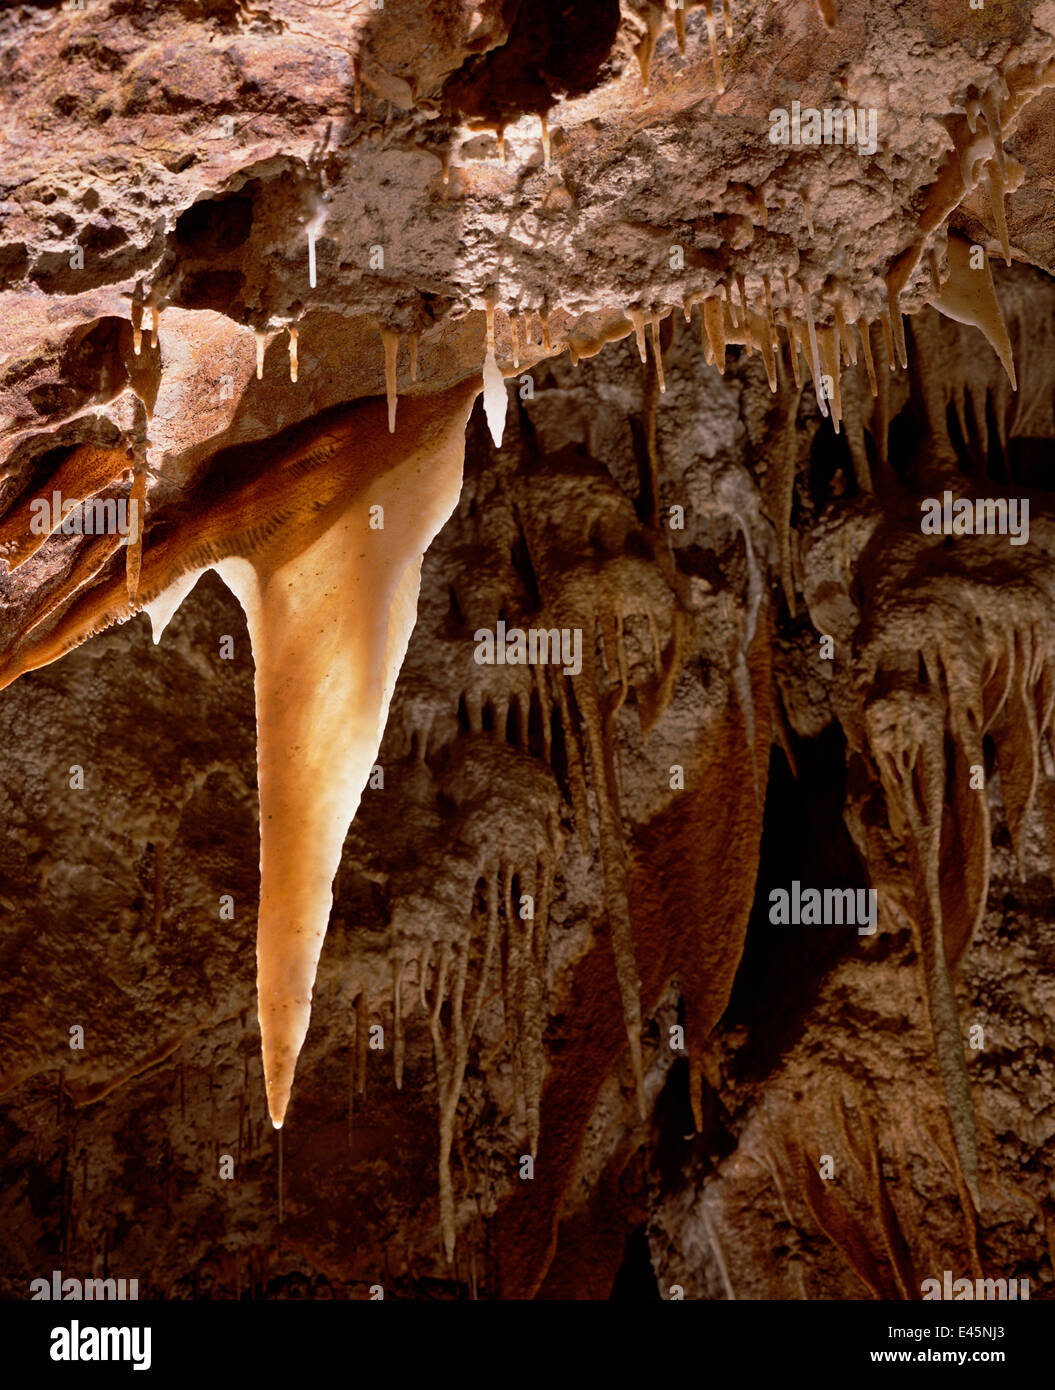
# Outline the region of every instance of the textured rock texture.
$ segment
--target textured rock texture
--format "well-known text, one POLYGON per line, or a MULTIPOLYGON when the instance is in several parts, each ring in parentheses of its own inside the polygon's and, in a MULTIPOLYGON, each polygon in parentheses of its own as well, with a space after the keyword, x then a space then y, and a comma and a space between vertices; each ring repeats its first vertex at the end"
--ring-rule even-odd
MULTIPOLYGON (((863 1, 706 4, 489 4, 86 0, 86 9, 20 4, 0 14, 4 157, 0 175, 0 705, 0 1134, 0 1292, 16 1299, 51 1269, 135 1277, 149 1296, 527 1298, 917 1298, 927 1276, 1029 1278, 1032 1298, 1050 1297, 1055 1275, 1055 950, 1049 925, 1055 845, 1055 542, 1050 503, 1055 380, 1052 104, 1055 3, 923 0, 881 13, 863 1), (272 1128, 262 1069, 256 969, 261 827, 275 809, 257 775, 262 651, 226 581, 386 484, 469 408, 490 345, 506 380, 505 431, 496 448, 479 401, 468 423, 461 497, 424 559, 416 619, 372 772, 345 840, 286 1126, 272 1128), (772 924, 769 894, 791 884, 877 890, 878 930, 772 924), (919 504, 944 492, 1029 503, 1029 536, 924 534, 919 504), (876 111, 877 148, 773 143, 771 112, 797 104, 876 111), (53 494, 141 505, 141 536, 36 534, 32 503, 53 494), (581 666, 477 663, 476 633, 498 626, 582 632, 581 666)), ((283 861, 313 871, 319 836, 285 807, 283 861)), ((336 698, 322 682, 305 707, 318 727, 336 698)), ((301 653, 330 640, 293 616, 301 653)), ((369 564, 333 609, 371 591, 369 564)))

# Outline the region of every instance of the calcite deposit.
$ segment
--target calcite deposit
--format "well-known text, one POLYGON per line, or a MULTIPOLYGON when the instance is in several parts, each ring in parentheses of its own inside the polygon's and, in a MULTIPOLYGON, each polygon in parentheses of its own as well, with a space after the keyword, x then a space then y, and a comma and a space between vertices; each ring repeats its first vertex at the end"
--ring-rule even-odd
POLYGON ((0 1290, 17 1299, 53 1269, 138 1280, 141 1298, 919 1298, 943 1271, 1055 1289, 1055 940, 1055 526, 1048 500, 1055 426, 1055 0, 705 0, 664 7, 653 0, 370 0, 85 0, 0 11, 0 1135, 0 1290), (769 908, 813 884, 821 902, 877 902, 876 929, 769 908))

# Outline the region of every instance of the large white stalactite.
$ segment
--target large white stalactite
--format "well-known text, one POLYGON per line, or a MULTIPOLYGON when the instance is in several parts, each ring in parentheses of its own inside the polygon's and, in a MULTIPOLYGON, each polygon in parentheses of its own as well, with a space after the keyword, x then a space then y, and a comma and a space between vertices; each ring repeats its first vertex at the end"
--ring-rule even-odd
POLYGON ((332 904, 332 886, 346 835, 378 751, 392 692, 415 624, 422 555, 456 506, 461 484, 465 426, 478 386, 430 397, 406 401, 395 446, 389 442, 386 406, 364 410, 359 460, 383 459, 392 465, 379 475, 369 470, 360 489, 297 530, 282 530, 272 550, 251 559, 231 558, 215 566, 245 609, 256 665, 257 750, 261 823, 261 890, 257 941, 259 1014, 269 1111, 276 1128, 284 1121, 299 1053, 308 1029, 313 984, 332 904), (383 506, 383 529, 370 529, 371 507, 383 506))

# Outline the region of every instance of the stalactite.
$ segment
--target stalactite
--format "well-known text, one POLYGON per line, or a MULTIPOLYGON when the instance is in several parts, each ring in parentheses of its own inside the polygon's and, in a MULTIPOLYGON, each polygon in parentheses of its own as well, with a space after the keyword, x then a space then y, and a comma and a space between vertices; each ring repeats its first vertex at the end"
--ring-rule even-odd
POLYGON ((599 845, 604 877, 604 892, 625 1024, 640 1114, 645 1117, 645 1106, 639 985, 628 906, 626 853, 619 810, 614 768, 597 691, 596 660, 593 651, 594 622, 583 622, 584 634, 583 667, 581 675, 575 679, 575 691, 593 776, 593 785, 599 811, 599 845))
POLYGON ((756 303, 757 315, 762 325, 762 330, 758 335, 761 352, 765 366, 769 388, 774 394, 778 389, 778 376, 774 348, 775 326, 772 321, 772 307, 759 300, 756 303))
POLYGON ((789 354, 791 362, 793 378, 796 391, 801 390, 803 382, 801 371, 799 355, 799 347, 793 315, 790 307, 784 306, 782 310, 782 317, 789 344, 789 354))
POLYGON ((642 363, 647 362, 647 354, 645 332, 645 323, 644 312, 637 308, 628 308, 627 314, 633 325, 639 355, 642 363))
MULTIPOLYGON (((71 451, 42 487, 43 494, 58 492, 65 503, 82 503, 95 496, 110 484, 121 482, 133 471, 134 465, 131 454, 122 449, 82 445, 71 451)), ((17 570, 51 537, 61 533, 62 516, 50 511, 50 525, 35 533, 31 528, 32 512, 29 498, 12 508, 0 522, 0 558, 5 561, 10 572, 17 570)))
POLYGON ((497 364, 493 349, 489 347, 484 361, 483 376, 484 410, 490 432, 496 448, 501 446, 508 405, 508 396, 504 378, 497 364))
POLYGON ((719 92, 724 92, 724 81, 718 45, 713 9, 714 0, 704 0, 705 16, 711 55, 716 85, 719 92))
POLYGON ((400 959, 393 969, 393 1065, 396 1090, 402 1090, 405 1052, 405 1040, 402 1007, 402 989, 406 963, 406 959, 400 959))
POLYGON ((508 314, 511 340, 512 359, 514 370, 520 367, 519 314, 513 310, 508 314))
POLYGON ((835 433, 839 434, 842 415, 842 404, 840 382, 840 353, 836 327, 827 327, 817 331, 820 360, 825 376, 832 381, 832 392, 830 400, 831 417, 835 433))
POLYGON ((945 761, 941 730, 934 725, 933 710, 908 715, 897 702, 885 701, 874 704, 868 711, 869 737, 895 828, 902 827, 917 894, 913 917, 918 932, 928 1008, 938 1063, 956 1142, 957 1159, 976 1210, 980 1207, 974 1113, 954 997, 945 952, 940 883, 940 840, 945 780, 945 761))
POLYGON ((145 468, 135 469, 129 501, 129 532, 127 538, 126 561, 126 592, 129 603, 137 603, 142 561, 146 500, 146 486, 147 476, 145 468))
POLYGON ((880 314, 880 322, 889 370, 892 374, 896 369, 896 359, 892 325, 889 308, 885 307, 880 314))
POLYGON ((651 315, 652 340, 656 374, 660 393, 665 393, 666 388, 665 384, 660 337, 660 319, 658 311, 653 309, 651 315))
POLYGON ((370 1002, 366 986, 361 984, 355 1003, 356 1029, 356 1061, 357 1093, 361 1098, 366 1096, 369 1034, 370 1002))
POLYGON ((1005 203, 1007 192, 1005 174, 998 161, 994 159, 988 162, 986 166, 990 204, 1006 265, 1010 267, 1012 263, 1011 250, 1005 203))
POLYGON ((646 31, 635 51, 640 70, 643 92, 647 97, 649 90, 650 68, 656 42, 663 28, 664 14, 662 10, 657 10, 649 6, 645 17, 646 31))
POLYGON ((264 332, 261 330, 256 330, 255 336, 256 348, 256 376, 259 381, 263 376, 264 358, 266 341, 264 332))
POLYGON ((870 331, 870 323, 863 320, 858 320, 857 325, 861 341, 862 349, 869 381, 871 393, 874 398, 878 396, 878 386, 875 366, 871 348, 870 331))
POLYGON ((447 994, 447 977, 453 948, 448 940, 441 942, 429 1022, 436 1066, 439 1107, 439 1166, 440 1222, 444 1250, 448 1264, 453 1264, 456 1244, 456 1215, 450 1161, 457 1111, 471 1042, 474 1035, 485 995, 498 934, 497 885, 492 878, 488 883, 488 902, 486 936, 478 982, 466 1018, 465 999, 471 940, 466 940, 457 954, 454 982, 450 995, 451 1039, 446 1038, 441 1023, 441 1010, 447 994))
POLYGON ((389 433, 394 433, 398 400, 397 391, 397 366, 399 342, 399 334, 383 327, 380 329, 385 361, 385 378, 389 433))
POLYGON ((813 219, 813 213, 812 204, 808 190, 802 190, 800 193, 808 235, 812 241, 815 237, 815 229, 813 219))
POLYGON ((673 12, 673 20, 676 38, 677 43, 680 55, 684 56, 686 47, 685 12, 683 7, 676 7, 673 12))
POLYGON ((903 317, 901 313, 898 293, 892 277, 887 279, 888 298, 888 313, 899 363, 903 369, 908 367, 907 347, 905 337, 903 317))
POLYGON ((1005 368, 1013 390, 1018 390, 1011 344, 1000 307, 997 301, 987 257, 982 268, 973 269, 971 246, 959 236, 950 235, 948 239, 948 262, 950 273, 939 294, 935 295, 932 302, 941 313, 955 321, 979 328, 993 347, 1005 368))
POLYGON ((739 297, 742 329, 747 356, 750 358, 753 354, 751 335, 750 316, 745 283, 743 274, 738 272, 735 277, 735 281, 739 297))
POLYGON ((811 296, 807 287, 803 284, 802 289, 810 348, 810 360, 817 402, 823 416, 828 419, 829 411, 822 385, 817 332, 813 312, 811 296))
POLYGON ((296 383, 298 379, 298 341, 299 331, 296 327, 289 326, 289 339, 290 381, 296 383))
POLYGON ((216 498, 209 513, 144 548, 136 602, 129 603, 123 581, 112 577, 66 607, 56 625, 7 652, 3 682, 55 658, 110 622, 123 621, 190 573, 216 568, 246 610, 255 663, 261 838, 261 888, 258 927, 258 991, 266 1086, 272 1118, 282 1124, 297 1058, 308 1026, 312 984, 331 905, 331 886, 348 828, 378 749, 393 685, 413 627, 421 555, 453 508, 460 486, 465 421, 479 387, 478 377, 442 394, 408 400, 398 450, 389 441, 381 408, 364 402, 257 478, 216 498), (385 505, 386 528, 375 532, 367 524, 375 500, 385 505))
POLYGON ((409 335, 409 362, 411 381, 415 383, 418 379, 418 371, 419 333, 414 332, 409 335))
POLYGON ((703 319, 712 355, 720 373, 724 375, 725 367, 726 342, 724 312, 721 300, 712 297, 705 300, 703 306, 703 319))

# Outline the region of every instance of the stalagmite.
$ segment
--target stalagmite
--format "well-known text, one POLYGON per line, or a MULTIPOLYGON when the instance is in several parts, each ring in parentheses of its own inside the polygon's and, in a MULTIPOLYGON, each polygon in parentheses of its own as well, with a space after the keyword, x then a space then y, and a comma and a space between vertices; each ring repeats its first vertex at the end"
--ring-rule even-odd
POLYGON ((290 372, 290 378, 291 382, 296 383, 298 379, 298 342, 299 330, 291 325, 288 330, 290 335, 289 348, 290 372))
POLYGON ((265 349, 266 344, 265 333, 261 330, 256 330, 255 338, 256 340, 256 376, 259 381, 263 376, 264 359, 265 349))
POLYGON ((644 313, 641 309, 629 308, 627 314, 633 324, 637 346, 640 358, 643 363, 647 361, 647 350, 646 346, 644 313))
POLYGON ((389 433, 395 433, 397 401, 397 365, 399 342, 399 334, 383 327, 380 329, 385 359, 385 378, 389 433))
POLYGON ((950 273, 939 294, 931 302, 943 314, 953 320, 979 328, 995 350, 1007 373, 1012 389, 1018 389, 1011 343, 995 291, 987 257, 982 267, 974 269, 971 264, 971 247, 963 238, 951 234, 948 239, 947 257, 950 273))
POLYGON ((653 309, 651 315, 651 323, 653 347, 659 391, 665 394, 665 382, 660 341, 660 318, 657 310, 653 309))

